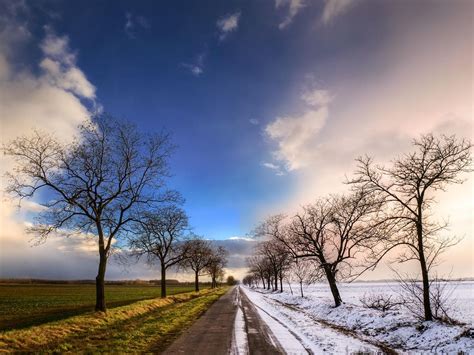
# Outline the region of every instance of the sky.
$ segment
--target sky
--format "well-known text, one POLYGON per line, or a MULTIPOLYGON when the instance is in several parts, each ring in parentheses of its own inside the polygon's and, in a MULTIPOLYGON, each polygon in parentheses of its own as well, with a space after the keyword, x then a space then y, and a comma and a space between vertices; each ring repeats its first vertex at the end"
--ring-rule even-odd
MULTIPOLYGON (((168 130, 178 147, 170 162, 172 174, 168 184, 182 193, 194 232, 210 239, 226 240, 235 256, 230 266, 238 276, 243 273, 245 256, 253 242, 244 240, 260 220, 274 213, 290 213, 322 196, 347 189, 343 182, 354 169, 354 158, 365 153, 373 155, 377 162, 385 163, 410 149, 411 140, 424 133, 451 134, 473 139, 473 3, 469 1, 276 0, 248 1, 91 1, 0 1, 0 108, 2 144, 37 127, 69 140, 75 134, 77 125, 98 109, 135 123, 142 131, 168 130)), ((10 197, 2 197, 0 235, 0 277, 93 278, 95 274, 96 247, 93 240, 53 238, 40 246, 33 246, 23 229, 40 208, 35 200, 24 202, 19 210, 10 197)), ((440 272, 457 277, 474 276, 473 207, 473 176, 466 176, 466 182, 438 196, 437 216, 450 218, 451 233, 464 239, 447 254, 440 272)), ((108 270, 108 278, 149 278, 157 272, 142 265, 127 269, 115 263, 108 270)), ((382 267, 367 278, 388 278, 387 268, 382 267)), ((1 174, 12 168, 12 162, 2 156, 1 174)))

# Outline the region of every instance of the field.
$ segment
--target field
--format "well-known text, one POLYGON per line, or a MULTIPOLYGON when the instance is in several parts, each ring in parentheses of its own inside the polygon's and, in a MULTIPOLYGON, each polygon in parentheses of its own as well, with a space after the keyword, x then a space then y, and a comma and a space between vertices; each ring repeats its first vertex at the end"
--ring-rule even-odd
MULTIPOLYGON (((93 310, 95 302, 95 286, 91 284, 0 284, 0 330, 4 330, 16 328, 22 328, 47 322, 66 318, 93 310)), ((160 287, 145 285, 106 285, 106 299, 108 308, 123 306, 137 301, 155 298, 160 296, 160 287)), ((167 290, 168 296, 194 290, 194 285, 168 285, 167 290)))
POLYGON ((70 351, 92 353, 103 352, 116 353, 159 352, 165 348, 179 335, 182 330, 191 324, 214 302, 227 291, 227 286, 216 289, 206 289, 199 292, 187 292, 168 297, 164 299, 157 298, 135 302, 131 304, 110 309, 106 314, 94 312, 87 312, 83 314, 31 327, 0 332, 0 352, 6 351, 17 352, 50 352, 54 353, 70 351))
POLYGON ((308 348, 313 348, 316 353, 324 352, 339 353, 376 351, 384 348, 407 353, 474 353, 474 340, 472 332, 474 325, 474 282, 470 281, 457 282, 453 281, 447 283, 446 289, 449 290, 447 302, 450 316, 459 322, 455 324, 447 324, 439 322, 424 322, 416 317, 403 306, 384 312, 364 307, 359 300, 365 295, 378 294, 398 296, 400 292, 399 285, 393 282, 340 284, 340 292, 344 302, 340 307, 334 308, 329 288, 326 284, 316 284, 305 287, 305 298, 299 297, 298 285, 292 285, 293 293, 287 287, 283 293, 264 290, 243 288, 256 306, 299 336, 308 348))

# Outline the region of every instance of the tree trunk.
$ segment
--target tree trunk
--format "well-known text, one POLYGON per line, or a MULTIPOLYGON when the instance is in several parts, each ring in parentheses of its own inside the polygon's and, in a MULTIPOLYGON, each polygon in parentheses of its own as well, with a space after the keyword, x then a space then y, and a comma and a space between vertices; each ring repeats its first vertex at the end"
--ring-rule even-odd
POLYGON ((304 282, 300 281, 300 287, 301 297, 303 298, 304 297, 303 292, 303 283, 304 282))
MULTIPOLYGON (((421 269, 423 290, 423 299, 424 313, 425 321, 432 321, 433 317, 431 308, 430 295, 430 291, 429 276, 425 258, 424 254, 423 243, 423 229, 421 223, 417 223, 417 228, 418 248, 420 265, 421 269)), ((419 209, 420 217, 421 219, 421 212, 419 209)))
POLYGON ((212 279, 211 288, 216 288, 217 286, 216 278, 213 274, 212 279))
POLYGON ((334 300, 335 304, 335 308, 341 305, 342 301, 340 294, 337 287, 335 276, 332 271, 330 266, 326 264, 324 265, 324 269, 334 300))
POLYGON ((278 289, 278 272, 275 272, 274 279, 274 291, 277 291, 278 289))
POLYGON ((166 298, 167 294, 166 285, 166 269, 164 265, 165 264, 161 264, 161 298, 166 298))
POLYGON ((267 290, 270 290, 271 279, 269 276, 267 279, 267 290))
POLYGON ((262 282, 263 286, 263 289, 265 289, 265 281, 264 277, 261 277, 262 282))
POLYGON ((106 312, 105 291, 105 277, 107 258, 104 251, 102 249, 99 253, 99 264, 98 273, 96 277, 96 301, 95 310, 97 311, 106 312))
POLYGON ((195 291, 198 292, 199 290, 199 273, 197 270, 195 273, 195 291))
POLYGON ((280 280, 280 291, 282 294, 283 290, 283 277, 281 273, 279 278, 280 280))

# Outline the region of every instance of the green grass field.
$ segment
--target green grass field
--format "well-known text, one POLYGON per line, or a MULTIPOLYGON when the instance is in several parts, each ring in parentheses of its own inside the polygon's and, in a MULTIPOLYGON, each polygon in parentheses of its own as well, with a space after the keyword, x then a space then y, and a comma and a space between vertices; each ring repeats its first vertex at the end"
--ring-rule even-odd
POLYGON ((165 349, 182 331, 188 327, 220 297, 227 291, 229 287, 223 287, 216 289, 208 289, 198 292, 187 292, 168 297, 164 299, 157 298, 135 302, 131 304, 110 309, 106 314, 98 312, 90 312, 43 324, 22 329, 0 331, 0 352, 43 353, 59 353, 63 352, 96 353, 104 352, 111 353, 156 353, 165 349))
MULTIPOLYGON (((0 330, 21 328, 61 319, 84 313, 93 310, 95 303, 95 286, 91 284, 0 284, 0 330)), ((106 285, 106 299, 108 308, 123 306, 137 301, 155 298, 160 296, 160 287, 144 285, 106 285)), ((193 285, 170 285, 166 288, 169 295, 192 291, 193 285)))

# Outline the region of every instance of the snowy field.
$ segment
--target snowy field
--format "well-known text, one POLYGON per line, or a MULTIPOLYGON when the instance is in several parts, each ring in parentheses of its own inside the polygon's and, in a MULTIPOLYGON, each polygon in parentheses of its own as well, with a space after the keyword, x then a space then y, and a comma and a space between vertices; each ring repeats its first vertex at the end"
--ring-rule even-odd
POLYGON ((360 300, 364 295, 377 294, 391 294, 397 296, 399 286, 395 283, 363 283, 341 284, 340 291, 344 304, 337 308, 333 307, 332 297, 326 284, 315 284, 304 288, 305 298, 300 298, 298 285, 292 285, 293 296, 287 284, 284 293, 272 293, 265 290, 243 288, 249 297, 261 310, 284 324, 303 341, 306 348, 312 349, 314 353, 333 353, 376 352, 385 347, 404 353, 474 353, 474 282, 450 282, 448 287, 451 291, 450 300, 452 307, 451 317, 465 324, 461 325, 448 325, 437 322, 421 322, 403 307, 385 312, 363 307, 360 300))

